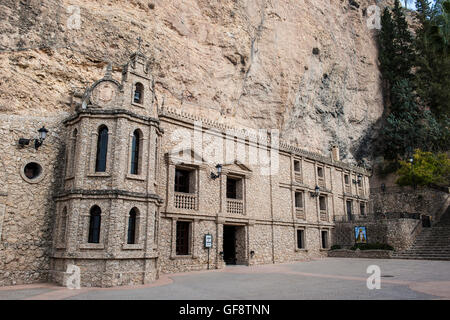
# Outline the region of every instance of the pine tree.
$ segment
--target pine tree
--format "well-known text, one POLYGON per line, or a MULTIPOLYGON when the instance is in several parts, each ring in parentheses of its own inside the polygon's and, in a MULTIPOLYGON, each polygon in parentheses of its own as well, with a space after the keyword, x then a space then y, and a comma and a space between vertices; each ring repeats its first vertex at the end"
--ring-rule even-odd
POLYGON ((399 0, 395 0, 394 6, 392 11, 394 30, 394 35, 393 44, 395 52, 394 59, 391 63, 394 65, 395 81, 398 81, 404 79, 412 80, 412 74, 411 72, 414 60, 413 41, 413 37, 410 31, 399 0))
POLYGON ((383 82, 383 87, 385 95, 386 104, 390 106, 390 92, 392 84, 395 82, 395 70, 394 59, 395 55, 394 40, 395 36, 394 23, 389 9, 386 7, 383 12, 381 19, 381 23, 382 27, 379 34, 379 52, 380 70, 382 74, 383 82))

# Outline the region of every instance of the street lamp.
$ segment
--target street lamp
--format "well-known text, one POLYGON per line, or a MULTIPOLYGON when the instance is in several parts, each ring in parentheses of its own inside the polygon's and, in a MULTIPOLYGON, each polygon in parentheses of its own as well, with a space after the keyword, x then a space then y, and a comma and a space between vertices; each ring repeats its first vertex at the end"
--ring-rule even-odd
POLYGON ((34 146, 36 150, 43 144, 43 142, 46 138, 48 132, 49 132, 44 126, 38 130, 39 137, 37 138, 25 139, 27 138, 21 138, 19 139, 18 144, 22 147, 26 146, 24 145, 29 145, 30 142, 34 140, 35 141, 34 146))
POLYGON ((408 160, 411 164, 411 170, 412 178, 413 188, 416 189, 414 174, 414 156, 411 152, 409 159, 408 160))
POLYGON ((315 190, 314 192, 310 192, 310 196, 313 197, 319 197, 320 193, 320 187, 316 185, 315 190))
POLYGON ((357 180, 353 179, 352 182, 355 184, 361 185, 362 177, 363 176, 359 175, 357 176, 357 180))
POLYGON ((217 173, 218 174, 216 174, 212 172, 211 173, 211 178, 214 180, 220 177, 222 172, 222 165, 220 164, 218 164, 214 167, 216 167, 217 173))

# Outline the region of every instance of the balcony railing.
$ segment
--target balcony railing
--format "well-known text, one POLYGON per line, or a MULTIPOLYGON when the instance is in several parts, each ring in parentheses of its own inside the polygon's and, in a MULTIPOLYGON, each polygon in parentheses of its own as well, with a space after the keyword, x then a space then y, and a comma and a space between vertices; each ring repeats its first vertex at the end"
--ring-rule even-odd
POLYGON ((351 193, 351 186, 349 185, 345 185, 345 192, 347 193, 351 193))
POLYGON ((299 172, 297 172, 293 175, 295 175, 295 181, 299 183, 303 183, 302 174, 299 172))
POLYGON ((180 193, 176 192, 175 194, 174 201, 175 208, 182 209, 193 210, 197 210, 198 208, 198 199, 196 194, 180 193))
POLYGON ((244 207, 243 202, 242 200, 232 199, 227 199, 227 213, 232 214, 244 215, 244 207))
POLYGON ((328 217, 327 212, 326 210, 321 210, 320 213, 320 220, 323 221, 328 221, 328 217))

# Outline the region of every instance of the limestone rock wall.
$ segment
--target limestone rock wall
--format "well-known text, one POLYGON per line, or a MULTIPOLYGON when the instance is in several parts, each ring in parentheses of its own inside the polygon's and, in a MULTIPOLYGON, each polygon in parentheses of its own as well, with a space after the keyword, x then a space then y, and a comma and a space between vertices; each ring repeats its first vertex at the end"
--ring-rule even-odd
POLYGON ((370 136, 372 126, 382 114, 383 107, 374 30, 367 28, 367 6, 384 1, 366 0, 351 1, 343 0, 236 0, 230 1, 180 0, 62 0, 5 0, 0 3, 0 112, 8 114, 37 115, 55 114, 70 110, 69 99, 70 93, 101 77, 108 60, 113 63, 115 73, 121 71, 121 64, 137 46, 137 36, 143 37, 143 50, 154 59, 152 65, 159 105, 165 104, 237 126, 280 129, 283 137, 289 141, 309 150, 328 154, 331 143, 339 143, 342 158, 353 159, 357 150, 363 150, 362 157, 367 150, 363 137, 370 136), (80 12, 80 24, 77 28, 77 12, 80 12))

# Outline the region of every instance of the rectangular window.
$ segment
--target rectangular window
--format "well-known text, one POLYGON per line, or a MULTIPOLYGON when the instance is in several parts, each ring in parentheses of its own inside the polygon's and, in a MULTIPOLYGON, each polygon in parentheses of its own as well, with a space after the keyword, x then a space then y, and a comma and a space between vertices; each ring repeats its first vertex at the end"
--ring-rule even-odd
POLYGON ((191 172, 187 170, 177 169, 175 171, 175 192, 189 193, 190 191, 190 182, 191 172))
POLYGON ((319 199, 319 206, 321 211, 325 211, 327 210, 326 201, 326 197, 322 196, 320 196, 319 199))
POLYGON ((236 199, 237 197, 237 180, 229 177, 227 177, 227 198, 230 199, 236 199))
POLYGON ((176 254, 179 255, 189 255, 190 226, 190 222, 181 221, 177 221, 176 226, 176 254))
POLYGON ((350 181, 349 180, 349 175, 344 175, 344 180, 346 185, 349 185, 350 181))
POLYGON ((303 208, 303 193, 301 192, 295 192, 295 207, 298 208, 303 208))
POLYGON ((294 171, 298 173, 301 171, 300 166, 300 161, 296 160, 294 160, 294 171))
POLYGON ((365 215, 365 203, 360 203, 360 213, 361 215, 365 215))
POLYGON ((305 248, 304 241, 304 230, 297 230, 297 248, 299 249, 303 249, 305 248))
POLYGON ((323 231, 321 232, 322 248, 324 249, 328 248, 328 231, 323 231))
POLYGON ((239 200, 243 199, 242 194, 243 196, 243 192, 242 188, 243 184, 243 180, 239 178, 227 177, 227 186, 226 195, 228 199, 239 199, 239 200))
POLYGON ((322 167, 318 167, 317 169, 317 173, 319 178, 323 178, 324 177, 323 173, 323 169, 322 167))

